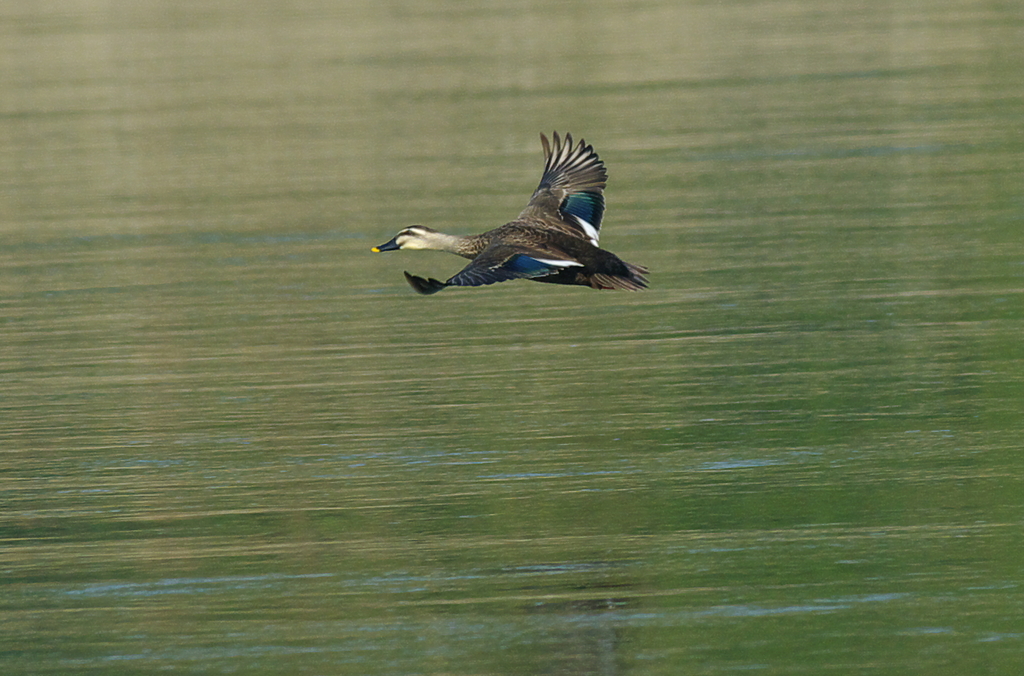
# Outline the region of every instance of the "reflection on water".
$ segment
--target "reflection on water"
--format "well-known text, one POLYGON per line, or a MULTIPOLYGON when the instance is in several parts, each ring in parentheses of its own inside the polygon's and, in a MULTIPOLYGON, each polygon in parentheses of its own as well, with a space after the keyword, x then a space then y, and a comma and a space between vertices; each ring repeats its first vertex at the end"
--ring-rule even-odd
MULTIPOLYGON (((4 9, 3 91, 0 403, 3 673, 57 674, 168 670, 259 673, 677 673, 770 672, 1013 673, 1024 649, 1020 621, 1021 275, 1019 21, 1006 9, 955 1, 923 10, 856 2, 824 11, 815 3, 570 3, 542 7, 308 2, 300 6, 226 1, 194 7, 8 4, 4 9), (520 211, 541 169, 537 132, 556 129, 587 138, 610 167, 606 245, 652 269, 650 292, 623 295, 516 282, 422 299, 368 249, 409 222, 465 234, 501 224, 520 211)), ((447 276, 460 264, 449 256, 395 254, 420 275, 447 276)))

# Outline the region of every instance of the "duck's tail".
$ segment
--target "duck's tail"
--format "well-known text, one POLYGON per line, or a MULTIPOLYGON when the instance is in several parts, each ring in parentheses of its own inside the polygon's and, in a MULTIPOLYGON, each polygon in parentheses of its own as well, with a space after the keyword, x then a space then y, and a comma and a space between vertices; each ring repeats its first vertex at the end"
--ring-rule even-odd
POLYGON ((605 273, 597 273, 590 276, 590 285, 596 289, 616 289, 632 291, 640 291, 648 288, 648 282, 645 276, 650 273, 646 267, 629 263, 623 262, 630 275, 613 275, 605 273))

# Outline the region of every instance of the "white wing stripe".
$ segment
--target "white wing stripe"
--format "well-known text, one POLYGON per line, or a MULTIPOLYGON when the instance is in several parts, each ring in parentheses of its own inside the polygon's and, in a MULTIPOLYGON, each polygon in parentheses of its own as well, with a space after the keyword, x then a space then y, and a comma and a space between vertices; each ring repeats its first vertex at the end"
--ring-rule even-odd
POLYGON ((574 261, 548 259, 544 259, 533 256, 529 257, 544 264, 559 267, 569 267, 578 266, 582 267, 581 263, 574 261))
POLYGON ((573 215, 573 217, 581 227, 594 246, 598 246, 599 236, 598 230, 594 228, 592 224, 578 216, 573 215))

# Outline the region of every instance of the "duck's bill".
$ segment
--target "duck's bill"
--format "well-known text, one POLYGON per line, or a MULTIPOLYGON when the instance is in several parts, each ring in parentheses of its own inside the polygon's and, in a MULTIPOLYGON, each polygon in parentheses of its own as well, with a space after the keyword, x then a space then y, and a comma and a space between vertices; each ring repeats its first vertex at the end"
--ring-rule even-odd
POLYGON ((384 252, 388 251, 397 250, 400 248, 394 238, 386 243, 378 246, 373 247, 371 250, 373 252, 384 252))

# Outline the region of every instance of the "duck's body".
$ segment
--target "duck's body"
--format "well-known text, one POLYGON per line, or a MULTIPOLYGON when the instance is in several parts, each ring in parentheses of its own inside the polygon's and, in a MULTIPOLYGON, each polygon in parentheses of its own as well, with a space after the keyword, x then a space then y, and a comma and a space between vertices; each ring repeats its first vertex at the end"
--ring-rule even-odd
POLYGON ((640 290, 646 287, 646 268, 624 262, 614 254, 597 246, 604 206, 603 190, 607 179, 605 167, 591 146, 582 141, 574 148, 571 135, 567 133, 564 144, 555 132, 553 152, 545 135, 541 135, 546 160, 544 174, 526 209, 514 220, 500 227, 478 235, 465 237, 446 234, 418 224, 405 228, 390 241, 372 250, 425 249, 443 250, 470 259, 471 263, 445 282, 404 273, 410 284, 418 293, 431 294, 450 286, 478 286, 519 278, 551 283, 589 286, 596 289, 640 290))

